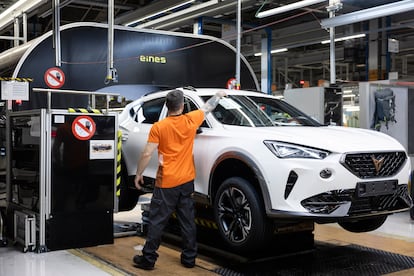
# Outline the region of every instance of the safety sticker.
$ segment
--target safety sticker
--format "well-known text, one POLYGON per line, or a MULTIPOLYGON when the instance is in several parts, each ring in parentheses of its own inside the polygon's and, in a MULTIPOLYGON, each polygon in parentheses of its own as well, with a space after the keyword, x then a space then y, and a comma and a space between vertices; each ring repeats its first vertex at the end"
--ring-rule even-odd
POLYGON ((88 140, 94 136, 96 130, 96 126, 94 121, 91 117, 87 116, 79 116, 73 121, 72 126, 72 132, 75 137, 80 140, 88 140))
POLYGON ((59 88, 63 86, 65 82, 65 75, 63 71, 59 68, 55 67, 51 68, 50 68, 45 72, 44 76, 44 80, 48 87, 51 88, 55 89, 59 88))

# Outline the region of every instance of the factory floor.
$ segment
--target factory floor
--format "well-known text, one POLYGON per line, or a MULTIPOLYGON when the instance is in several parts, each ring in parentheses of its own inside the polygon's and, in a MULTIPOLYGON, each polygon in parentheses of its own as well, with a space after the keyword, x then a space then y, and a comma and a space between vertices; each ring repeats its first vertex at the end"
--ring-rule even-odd
MULTIPOLYGON (((83 275, 93 276, 110 275, 245 275, 292 275, 291 270, 279 267, 273 267, 273 273, 262 273, 256 274, 252 272, 254 266, 258 261, 230 270, 223 269, 227 262, 232 263, 235 259, 230 257, 227 261, 220 257, 220 253, 204 254, 202 249, 197 259, 195 268, 190 269, 182 267, 179 260, 179 244, 166 242, 159 249, 160 256, 153 271, 144 271, 134 267, 132 261, 132 256, 139 253, 145 241, 144 237, 132 234, 116 237, 113 244, 79 249, 62 250, 43 253, 28 252, 24 253, 16 246, 10 243, 5 247, 0 247, 0 276, 16 275, 21 276, 36 276, 83 275)), ((367 263, 371 266, 364 275, 414 275, 414 223, 408 212, 391 215, 382 227, 375 231, 368 233, 355 234, 343 230, 336 224, 315 225, 314 235, 316 248, 314 251, 325 252, 329 255, 337 249, 342 252, 348 250, 358 258, 371 257, 379 252, 387 255, 407 258, 412 264, 392 268, 390 273, 381 273, 372 269, 373 263, 367 263), (375 249, 374 253, 366 253, 366 249, 371 252, 375 249), (349 245, 355 245, 350 249, 349 245)), ((127 223, 135 223, 140 221, 140 206, 138 205, 134 210, 114 215, 114 221, 120 224, 127 223)), ((338 274, 325 269, 315 268, 315 264, 311 264, 311 269, 318 269, 309 273, 302 273, 295 267, 296 275, 333 275, 338 274)), ((311 262, 327 263, 326 256, 319 260, 311 260, 311 262)), ((342 256, 339 260, 332 259, 333 266, 344 265, 334 263, 343 261, 342 256)), ((280 261, 280 259, 266 259, 267 263, 280 261)), ((360 275, 360 273, 341 273, 341 275, 360 275)))

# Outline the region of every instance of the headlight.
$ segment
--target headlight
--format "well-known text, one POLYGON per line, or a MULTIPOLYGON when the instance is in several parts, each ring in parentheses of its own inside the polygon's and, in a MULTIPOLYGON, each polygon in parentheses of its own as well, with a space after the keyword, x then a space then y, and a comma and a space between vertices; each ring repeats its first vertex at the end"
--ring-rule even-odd
POLYGON ((312 148, 291 144, 274 141, 264 141, 264 143, 277 157, 282 158, 301 158, 318 159, 322 159, 326 158, 329 154, 329 152, 312 148))

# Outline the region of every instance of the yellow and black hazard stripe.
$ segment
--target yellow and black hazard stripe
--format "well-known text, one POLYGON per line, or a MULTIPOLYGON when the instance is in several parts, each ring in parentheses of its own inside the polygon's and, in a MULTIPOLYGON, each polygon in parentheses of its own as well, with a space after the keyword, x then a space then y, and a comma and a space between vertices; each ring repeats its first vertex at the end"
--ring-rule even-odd
MULTIPOLYGON (((198 225, 206 228, 213 229, 217 230, 218 228, 218 227, 217 223, 211 220, 203 218, 197 217, 196 216, 195 221, 196 225, 198 225)), ((173 218, 176 219, 177 219, 177 216, 175 212, 172 215, 173 218)))
POLYGON ((117 151, 117 156, 116 179, 116 194, 119 198, 120 194, 121 176, 121 163, 122 145, 122 134, 121 130, 118 130, 118 134, 117 151))
POLYGON ((213 229, 217 230, 218 228, 217 224, 214 221, 202 218, 195 218, 195 222, 196 224, 206 228, 213 229))
POLYGON ((32 78, 24 78, 16 77, 18 78, 6 77, 0 77, 0 81, 11 81, 26 82, 33 82, 34 79, 32 78))
POLYGON ((102 112, 101 111, 97 109, 87 108, 68 108, 68 112, 71 113, 87 113, 98 114, 102 114, 102 112))

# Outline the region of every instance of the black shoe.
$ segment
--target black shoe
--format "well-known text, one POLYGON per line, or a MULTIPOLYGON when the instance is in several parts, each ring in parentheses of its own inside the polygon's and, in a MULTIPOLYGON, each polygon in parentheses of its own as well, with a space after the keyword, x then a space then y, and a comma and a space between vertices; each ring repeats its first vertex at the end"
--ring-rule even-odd
POLYGON ((192 263, 186 262, 185 263, 182 259, 181 262, 181 263, 184 267, 189 268, 193 268, 195 266, 195 262, 190 262, 192 263))
POLYGON ((149 262, 141 255, 135 255, 133 259, 133 263, 134 262, 136 267, 146 270, 153 270, 154 268, 154 264, 149 262))

